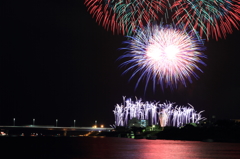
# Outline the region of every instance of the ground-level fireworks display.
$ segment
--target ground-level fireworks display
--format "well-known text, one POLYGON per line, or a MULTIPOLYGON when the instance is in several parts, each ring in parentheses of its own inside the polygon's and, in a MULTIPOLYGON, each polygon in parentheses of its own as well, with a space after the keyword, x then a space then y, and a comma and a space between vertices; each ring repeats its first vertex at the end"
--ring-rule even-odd
POLYGON ((204 111, 197 112, 192 105, 188 104, 188 106, 178 106, 174 104, 176 103, 166 102, 162 103, 158 102, 147 102, 149 101, 144 102, 140 99, 136 99, 136 101, 132 101, 131 99, 127 99, 123 96, 123 104, 118 104, 116 105, 114 110, 113 110, 115 118, 115 126, 128 126, 128 121, 134 118, 136 118, 140 120, 148 120, 149 124, 153 125, 157 125, 160 123, 161 127, 170 126, 176 127, 180 127, 185 125, 189 123, 198 123, 201 121, 206 119, 200 114, 204 111))

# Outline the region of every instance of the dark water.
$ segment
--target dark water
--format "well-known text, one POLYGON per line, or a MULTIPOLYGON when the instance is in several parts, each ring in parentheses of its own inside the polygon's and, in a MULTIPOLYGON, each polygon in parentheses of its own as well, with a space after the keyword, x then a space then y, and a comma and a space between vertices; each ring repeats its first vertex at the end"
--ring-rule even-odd
POLYGON ((3 158, 39 158, 46 159, 44 158, 59 159, 107 159, 198 159, 202 158, 207 159, 240 159, 240 143, 226 143, 210 142, 167 140, 158 140, 136 139, 121 138, 81 137, 64 138, 58 137, 47 138, 21 137, 12 138, 8 137, 0 138, 1 147, 0 151, 2 155, 6 154, 8 157, 3 158))

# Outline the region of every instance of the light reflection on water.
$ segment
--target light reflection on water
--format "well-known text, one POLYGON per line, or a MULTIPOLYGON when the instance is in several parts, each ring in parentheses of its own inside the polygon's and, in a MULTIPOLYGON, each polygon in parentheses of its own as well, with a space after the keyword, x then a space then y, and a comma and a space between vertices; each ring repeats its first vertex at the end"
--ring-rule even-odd
POLYGON ((190 141, 168 140, 157 140, 137 139, 102 137, 63 137, 19 137, 14 138, 8 137, 2 137, 0 140, 0 150, 2 157, 6 153, 7 158, 25 158, 30 154, 30 158, 39 159, 201 159, 240 159, 240 143, 224 143, 210 142, 190 141), (18 157, 15 157, 16 153, 18 157))
POLYGON ((86 144, 84 150, 82 157, 87 158, 121 158, 125 159, 129 158, 134 159, 197 159, 201 158, 210 159, 218 159, 220 158, 225 159, 229 159, 240 158, 240 143, 221 143, 211 142, 189 141, 185 141, 163 140, 155 140, 137 139, 115 138, 97 138, 93 139, 87 139, 89 140, 86 144))

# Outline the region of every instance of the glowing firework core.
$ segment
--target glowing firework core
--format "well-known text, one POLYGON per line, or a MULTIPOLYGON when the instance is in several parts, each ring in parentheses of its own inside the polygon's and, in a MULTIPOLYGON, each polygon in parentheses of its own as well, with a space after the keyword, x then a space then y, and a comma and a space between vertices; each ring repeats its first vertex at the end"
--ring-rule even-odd
POLYGON ((152 59, 155 60, 160 60, 160 49, 155 45, 150 45, 147 49, 147 56, 152 59))
POLYGON ((159 45, 160 44, 150 44, 147 49, 147 54, 146 52, 147 56, 151 59, 149 60, 160 61, 168 59, 166 60, 172 60, 176 59, 176 57, 179 52, 179 50, 177 46, 173 45, 169 45, 162 49, 161 48, 159 45))
POLYGON ((164 51, 166 55, 167 58, 170 59, 170 60, 175 58, 179 51, 180 50, 176 47, 178 46, 170 45, 166 47, 164 51))

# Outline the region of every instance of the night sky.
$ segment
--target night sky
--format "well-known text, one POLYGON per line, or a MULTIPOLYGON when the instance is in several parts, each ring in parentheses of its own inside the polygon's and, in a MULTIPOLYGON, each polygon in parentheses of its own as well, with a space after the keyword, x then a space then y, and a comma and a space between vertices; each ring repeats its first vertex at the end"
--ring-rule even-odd
POLYGON ((228 34, 227 38, 217 41, 213 39, 205 43, 207 50, 203 52, 209 57, 207 59, 203 59, 207 66, 200 66, 204 73, 198 73, 200 78, 198 80, 194 79, 192 84, 187 82, 187 87, 180 86, 174 91, 165 88, 164 93, 158 85, 156 89, 155 93, 150 85, 144 93, 145 81, 141 82, 136 90, 135 85, 138 75, 130 81, 131 72, 121 75, 125 68, 118 68, 122 61, 117 61, 117 58, 123 54, 123 51, 118 50, 127 38, 120 35, 114 35, 96 23, 95 19, 91 16, 84 5, 82 0, 39 0, 29 1, 9 0, 1 3, 0 48, 0 93, 0 125, 11 125, 13 118, 16 118, 16 125, 27 125, 32 124, 32 119, 35 118, 35 125, 54 125, 57 118, 59 126, 72 126, 75 119, 77 126, 92 126, 96 120, 101 124, 108 126, 114 123, 114 119, 113 110, 116 104, 122 103, 122 96, 133 99, 136 97, 141 98, 145 101, 158 101, 162 102, 169 101, 174 102, 178 105, 186 105, 189 103, 194 106, 196 111, 206 110, 202 115, 207 118, 211 118, 213 114, 219 119, 240 119, 240 94, 239 57, 238 59, 240 31, 234 30, 233 34, 228 34))

